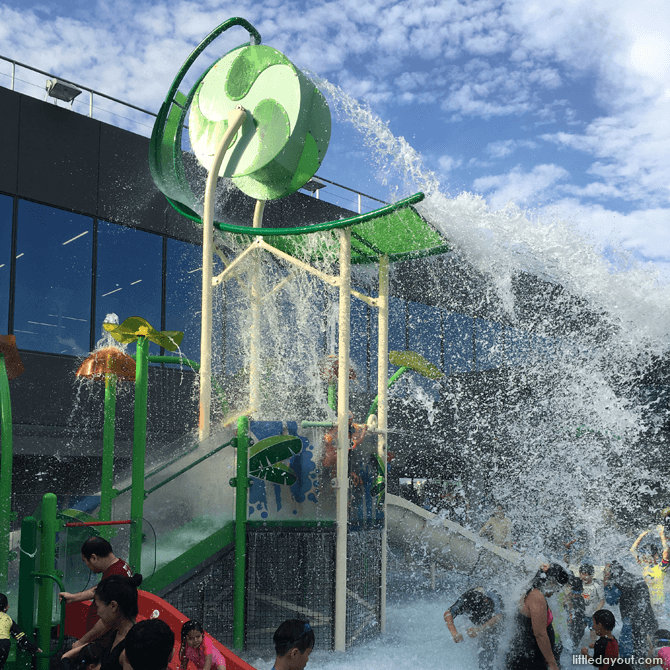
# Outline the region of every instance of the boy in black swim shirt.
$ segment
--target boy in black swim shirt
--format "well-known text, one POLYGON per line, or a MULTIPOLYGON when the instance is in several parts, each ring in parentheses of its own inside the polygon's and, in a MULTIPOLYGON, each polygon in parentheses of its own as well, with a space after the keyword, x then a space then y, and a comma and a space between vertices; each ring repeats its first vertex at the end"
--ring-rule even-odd
POLYGON ((612 631, 615 626, 615 617, 609 610, 601 609, 594 613, 593 618, 593 629, 599 637, 597 641, 588 646, 593 649, 593 656, 588 655, 588 647, 582 647, 581 653, 587 657, 591 663, 602 669, 607 668, 615 664, 610 659, 617 659, 619 656, 619 649, 617 639, 612 635, 612 631))

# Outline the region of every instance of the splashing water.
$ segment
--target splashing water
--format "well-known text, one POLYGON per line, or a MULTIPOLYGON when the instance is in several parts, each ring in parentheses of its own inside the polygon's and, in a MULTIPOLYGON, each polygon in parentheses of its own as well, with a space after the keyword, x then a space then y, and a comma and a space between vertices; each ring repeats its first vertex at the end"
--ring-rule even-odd
MULTIPOLYGON (((659 521, 657 512, 669 502, 670 494, 660 468, 667 445, 668 397, 663 381, 653 378, 670 340, 670 287, 660 282, 658 273, 619 255, 608 263, 600 248, 567 221, 542 219, 511 204, 499 211, 492 211, 481 197, 466 192, 452 198, 445 194, 434 174, 424 168, 421 157, 402 137, 396 138, 377 116, 327 81, 317 80, 339 118, 352 124, 363 136, 382 183, 401 183, 391 196, 397 198, 421 189, 427 196, 416 208, 452 245, 449 262, 465 269, 465 273, 481 277, 487 286, 487 318, 524 333, 536 343, 515 366, 503 369, 487 393, 463 393, 463 380, 450 376, 442 385, 441 412, 454 412, 458 438, 452 448, 490 484, 494 498, 508 503, 521 546, 529 551, 562 554, 562 543, 554 536, 583 523, 592 539, 601 538, 590 550, 592 560, 603 560, 631 541, 620 535, 659 521), (530 282, 543 290, 522 290, 530 282)), ((441 258, 422 261, 430 286, 422 287, 426 294, 438 291, 448 264, 441 258)), ((476 316, 480 305, 460 306, 460 310, 476 316)))

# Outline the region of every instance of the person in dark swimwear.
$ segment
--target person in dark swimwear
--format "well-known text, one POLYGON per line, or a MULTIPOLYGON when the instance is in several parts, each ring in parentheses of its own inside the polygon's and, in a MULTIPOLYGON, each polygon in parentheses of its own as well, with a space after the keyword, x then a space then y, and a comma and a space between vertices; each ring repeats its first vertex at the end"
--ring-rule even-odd
MULTIPOLYGON (((125 645, 125 637, 133 626, 139 611, 137 587, 142 583, 142 575, 137 574, 130 577, 126 577, 119 575, 113 575, 102 581, 98 585, 95 592, 94 601, 100 618, 108 629, 113 631, 113 640, 103 651, 101 666, 101 670, 122 670, 120 657, 125 645)), ((66 657, 73 652, 63 655, 66 657)))
MULTIPOLYGON (((622 629, 621 636, 622 642, 626 635, 627 623, 630 627, 634 655, 638 657, 644 657, 648 652, 650 641, 658 627, 656 617, 651 604, 649 589, 644 579, 627 571, 616 560, 605 566, 605 582, 606 588, 614 587, 619 591, 618 605, 624 625, 622 629)), ((623 643, 621 653, 628 653, 623 643)))
POLYGON ((444 614, 444 619, 455 643, 463 641, 463 635, 455 628, 454 617, 465 614, 475 626, 467 629, 468 637, 477 638, 479 647, 478 654, 480 670, 492 670, 494 667, 498 644, 504 616, 504 608, 500 597, 496 591, 476 587, 465 592, 458 599, 444 614))
POLYGON ((515 618, 515 628, 509 650, 506 657, 505 670, 558 670, 558 660, 561 652, 557 647, 552 623, 553 615, 547 604, 547 598, 565 584, 570 583, 575 591, 581 587, 581 580, 567 572, 561 565, 555 564, 544 564, 530 582, 520 602, 515 618))

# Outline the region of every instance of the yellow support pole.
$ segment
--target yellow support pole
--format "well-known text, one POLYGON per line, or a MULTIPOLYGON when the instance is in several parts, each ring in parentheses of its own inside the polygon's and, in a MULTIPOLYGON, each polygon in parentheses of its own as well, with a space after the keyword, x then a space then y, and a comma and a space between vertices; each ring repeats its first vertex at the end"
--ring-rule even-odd
MULTIPOLYGON (((389 260, 388 255, 380 256, 379 267, 379 294, 377 302, 378 312, 378 412, 377 417, 378 439, 378 453, 383 463, 385 480, 387 475, 387 433, 388 411, 388 343, 389 309, 389 260)), ((381 589, 380 606, 381 610, 380 621, 381 633, 385 632, 386 624, 386 579, 387 557, 387 496, 385 491, 383 507, 383 522, 381 556, 381 589)))
POLYGON ((337 525, 336 546, 335 636, 335 651, 346 651, 347 581, 347 538, 348 502, 349 402, 350 334, 351 268, 351 232, 348 228, 340 231, 340 262, 339 309, 338 376, 338 431, 336 520, 337 525))

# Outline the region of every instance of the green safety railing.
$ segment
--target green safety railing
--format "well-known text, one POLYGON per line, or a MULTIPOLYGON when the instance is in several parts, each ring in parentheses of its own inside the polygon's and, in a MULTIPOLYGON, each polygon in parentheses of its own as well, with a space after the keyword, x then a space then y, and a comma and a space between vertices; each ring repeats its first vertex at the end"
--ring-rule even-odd
MULTIPOLYGON (((145 490, 145 497, 159 489, 168 483, 219 452, 225 448, 231 446, 235 447, 237 440, 234 438, 228 442, 220 446, 209 452, 195 461, 149 489, 145 490)), ((161 466, 161 470, 165 468, 184 457, 194 449, 174 459, 169 463, 161 466)), ((131 490, 132 484, 118 491, 117 495, 121 495, 131 490)), ((160 470, 156 470, 151 474, 155 474, 160 470)))

